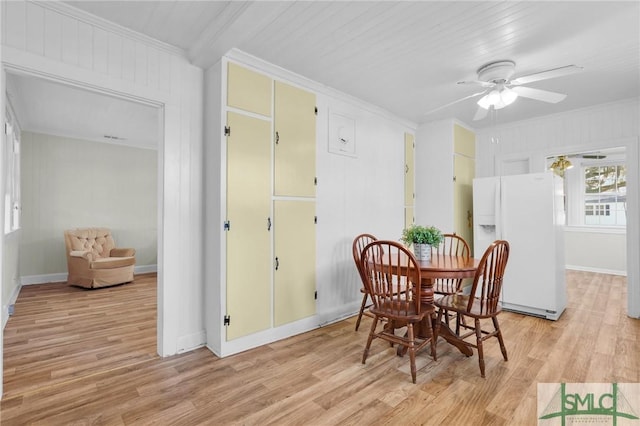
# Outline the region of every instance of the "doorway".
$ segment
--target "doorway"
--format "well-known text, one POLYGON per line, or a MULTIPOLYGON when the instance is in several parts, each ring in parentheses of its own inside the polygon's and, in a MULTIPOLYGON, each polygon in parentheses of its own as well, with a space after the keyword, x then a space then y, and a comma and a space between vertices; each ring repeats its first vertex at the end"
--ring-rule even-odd
POLYGON ((547 157, 546 162, 547 168, 563 178, 566 219, 565 238, 565 250, 566 267, 569 269, 627 276, 627 235, 626 228, 628 216, 627 203, 627 167, 626 150, 623 146, 575 153, 565 153, 547 157))
MULTIPOLYGON (((117 216, 121 210, 132 216, 132 204, 139 204, 139 193, 133 194, 126 185, 121 184, 106 195, 103 189, 100 196, 88 195, 91 191, 78 195, 78 181, 86 180, 107 179, 109 169, 103 163, 111 163, 113 172, 122 174, 127 168, 125 163, 134 161, 136 167, 135 184, 145 183, 148 192, 145 203, 153 202, 152 211, 141 209, 135 218, 138 223, 146 223, 147 229, 133 231, 136 222, 127 224, 121 215, 115 228, 121 231, 116 241, 119 246, 137 246, 138 250, 136 273, 161 270, 161 259, 158 248, 162 240, 161 231, 158 225, 162 217, 162 188, 163 108, 162 104, 110 93, 79 84, 73 84, 20 71, 3 70, 5 106, 12 106, 24 134, 28 134, 29 143, 40 152, 27 152, 24 137, 21 144, 22 156, 29 156, 30 165, 22 169, 23 176, 35 172, 42 173, 42 165, 48 165, 38 180, 30 176, 30 184, 22 186, 22 213, 21 228, 14 233, 14 241, 28 235, 27 246, 21 248, 23 256, 18 255, 15 264, 7 264, 4 255, 2 263, 2 277, 12 276, 9 283, 3 278, 1 301, 3 306, 9 302, 7 295, 12 295, 15 290, 4 286, 19 286, 19 279, 26 275, 26 284, 35 284, 40 281, 63 281, 66 274, 66 258, 61 269, 59 252, 64 246, 59 228, 80 227, 88 220, 87 210, 78 214, 79 208, 69 208, 69 200, 80 198, 103 205, 114 204, 114 209, 103 208, 98 225, 108 225, 106 218, 117 216), (54 203, 55 227, 24 212, 25 203, 31 202, 28 210, 41 212, 32 201, 54 203), (101 173, 86 176, 91 165, 84 168, 85 173, 66 170, 75 160, 91 156, 92 149, 101 173), (39 182, 46 182, 49 187, 58 188, 54 197, 48 191, 33 193, 39 182), (36 227, 48 226, 49 235, 37 237, 36 227), (141 167, 139 158, 146 158, 147 166, 141 167), (40 245, 43 250, 34 255, 33 248, 40 245), (144 240, 143 246, 128 242, 144 240), (124 193, 129 193, 129 199, 121 197, 124 193)), ((162 315, 157 314, 157 339, 162 335, 162 315)))

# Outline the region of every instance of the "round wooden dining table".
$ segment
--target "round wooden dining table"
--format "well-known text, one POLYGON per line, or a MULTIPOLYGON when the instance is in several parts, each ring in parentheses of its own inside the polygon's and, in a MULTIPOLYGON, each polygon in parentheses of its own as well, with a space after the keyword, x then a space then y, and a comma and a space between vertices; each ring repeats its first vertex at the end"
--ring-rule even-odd
MULTIPOLYGON (((480 259, 470 257, 433 254, 430 260, 423 261, 417 260, 420 271, 423 288, 421 290, 423 303, 433 303, 433 284, 436 279, 456 279, 473 278, 479 265, 480 259)), ((396 267, 398 260, 400 263, 400 270, 403 275, 408 275, 410 271, 406 271, 407 267, 406 256, 402 255, 400 257, 396 256, 384 256, 383 263, 389 262, 396 267)))

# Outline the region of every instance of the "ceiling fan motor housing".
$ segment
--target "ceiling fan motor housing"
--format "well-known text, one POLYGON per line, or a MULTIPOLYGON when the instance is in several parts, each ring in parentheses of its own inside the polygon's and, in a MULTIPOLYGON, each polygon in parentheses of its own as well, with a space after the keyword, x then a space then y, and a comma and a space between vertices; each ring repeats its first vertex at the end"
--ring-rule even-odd
POLYGON ((497 83, 504 83, 509 81, 515 72, 515 62, 508 60, 492 62, 484 65, 477 70, 478 78, 481 81, 497 83))

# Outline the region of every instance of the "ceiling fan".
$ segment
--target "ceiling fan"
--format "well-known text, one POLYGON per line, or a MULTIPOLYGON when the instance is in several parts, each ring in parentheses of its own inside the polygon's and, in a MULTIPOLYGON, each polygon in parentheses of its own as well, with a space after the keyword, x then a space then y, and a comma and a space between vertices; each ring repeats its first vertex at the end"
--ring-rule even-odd
POLYGON ((605 159, 607 156, 601 153, 597 152, 591 153, 583 153, 566 155, 559 155, 554 157, 550 157, 549 159, 553 158, 554 160, 548 168, 553 171, 563 178, 565 170, 571 169, 575 165, 568 159, 573 158, 581 158, 587 160, 598 160, 605 159))
POLYGON ((557 103, 566 98, 566 94, 548 91, 524 86, 525 84, 572 74, 582 70, 584 68, 574 65, 569 65, 522 76, 513 79, 515 72, 515 62, 510 60, 501 60, 488 63, 480 67, 477 71, 478 80, 466 81, 459 81, 458 84, 482 86, 483 90, 444 105, 429 112, 431 113, 465 100, 481 96, 477 103, 479 107, 473 119, 474 121, 484 119, 489 111, 503 108, 514 102, 519 96, 549 103, 557 103))

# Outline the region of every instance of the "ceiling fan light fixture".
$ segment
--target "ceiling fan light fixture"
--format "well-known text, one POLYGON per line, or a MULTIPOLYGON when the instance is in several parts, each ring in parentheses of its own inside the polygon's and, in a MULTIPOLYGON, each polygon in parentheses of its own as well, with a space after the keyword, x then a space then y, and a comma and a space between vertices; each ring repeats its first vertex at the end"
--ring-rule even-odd
POLYGON ((485 95, 477 101, 477 105, 484 109, 488 110, 490 108, 491 104, 489 101, 489 94, 485 95))
POLYGON ((517 98, 519 94, 508 88, 504 87, 500 89, 494 89, 480 99, 477 103, 480 107, 488 110, 492 105, 495 110, 501 109, 513 103, 517 98))
POLYGON ((496 109, 501 109, 504 105, 501 99, 500 92, 496 89, 494 89, 480 99, 477 103, 480 107, 488 110, 492 105, 496 109))
POLYGON ((550 165, 549 170, 551 170, 559 176, 563 177, 565 171, 574 167, 572 163, 563 155, 561 155, 550 165))
POLYGON ((513 103, 518 98, 518 94, 514 91, 509 88, 505 87, 500 94, 502 102, 507 106, 513 103))
POLYGON ((488 101, 490 105, 493 105, 494 109, 501 109, 505 107, 506 106, 503 101, 501 95, 500 91, 498 89, 494 89, 489 93, 489 97, 488 101))

